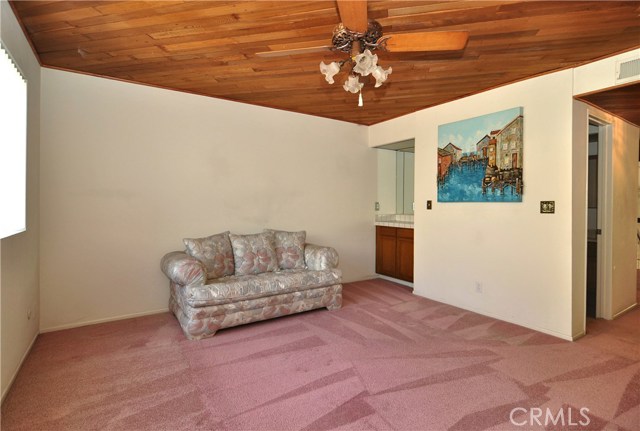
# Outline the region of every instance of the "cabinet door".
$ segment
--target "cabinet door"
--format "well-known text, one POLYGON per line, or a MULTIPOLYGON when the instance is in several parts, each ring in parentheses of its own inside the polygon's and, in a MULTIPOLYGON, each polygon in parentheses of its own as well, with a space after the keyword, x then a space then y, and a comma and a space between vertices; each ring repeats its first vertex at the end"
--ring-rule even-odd
POLYGON ((396 228, 383 226, 376 226, 376 273, 392 277, 396 277, 396 258, 397 254, 396 247, 396 228))
POLYGON ((414 254, 414 250, 413 229, 397 228, 397 246, 396 267, 397 275, 396 277, 402 280, 413 282, 414 260, 413 258, 414 254))

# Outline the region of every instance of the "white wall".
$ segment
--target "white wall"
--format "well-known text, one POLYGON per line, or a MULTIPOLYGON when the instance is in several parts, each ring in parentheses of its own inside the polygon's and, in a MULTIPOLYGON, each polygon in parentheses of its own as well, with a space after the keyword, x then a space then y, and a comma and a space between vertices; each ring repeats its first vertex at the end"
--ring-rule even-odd
POLYGON ((167 309, 168 281, 158 267, 164 253, 183 248, 182 237, 203 236, 227 230, 238 233, 256 233, 267 227, 291 230, 307 229, 309 242, 334 246, 339 252, 345 282, 374 276, 375 240, 373 218, 376 193, 376 154, 368 148, 366 127, 314 117, 43 68, 41 168, 41 330, 47 330, 167 309))
MULTIPOLYGON (((616 86, 616 62, 640 58, 640 49, 637 49, 602 59, 598 61, 592 62, 574 69, 574 95, 589 93, 607 88, 616 86)), ((638 81, 638 77, 620 84, 621 85, 633 82, 638 81)))
POLYGON ((415 136, 416 142, 415 177, 415 253, 414 288, 416 294, 516 323, 564 338, 571 338, 571 201, 572 71, 568 70, 520 82, 411 114, 369 128, 369 145, 375 146, 415 136), (486 114, 518 106, 524 107, 524 194, 522 203, 437 203, 436 164, 438 125, 486 114), (540 200, 555 200, 557 213, 551 215, 539 213, 540 200), (434 201, 433 210, 425 210, 425 202, 429 199, 434 201), (483 294, 476 293, 476 283, 481 283, 483 294))
POLYGON ((14 16, 8 3, 4 0, 0 2, 0 37, 25 75, 28 81, 27 179, 27 198, 26 231, 1 240, 0 278, 1 316, 1 386, 3 399, 22 361, 38 333, 39 319, 39 151, 40 131, 39 127, 40 115, 40 67, 14 16), (31 318, 26 317, 30 310, 31 318))

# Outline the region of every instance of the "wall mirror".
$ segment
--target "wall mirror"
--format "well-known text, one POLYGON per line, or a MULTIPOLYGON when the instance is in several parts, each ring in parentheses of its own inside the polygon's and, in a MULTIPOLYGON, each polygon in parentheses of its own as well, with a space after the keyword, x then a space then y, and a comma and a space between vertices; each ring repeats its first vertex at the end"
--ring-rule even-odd
POLYGON ((378 214, 414 214, 414 180, 415 158, 415 139, 410 139, 375 147, 378 152, 378 199, 379 207, 378 214))

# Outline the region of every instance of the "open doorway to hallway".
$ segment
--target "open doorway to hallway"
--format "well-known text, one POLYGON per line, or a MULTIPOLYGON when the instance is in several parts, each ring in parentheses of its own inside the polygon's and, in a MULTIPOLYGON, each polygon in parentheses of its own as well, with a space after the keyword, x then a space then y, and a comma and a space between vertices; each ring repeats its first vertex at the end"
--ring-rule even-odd
POLYGON ((587 227, 587 257, 586 316, 592 318, 596 318, 596 311, 598 284, 598 239, 601 233, 599 222, 598 211, 599 194, 600 190, 599 185, 599 140, 600 127, 596 122, 591 120, 589 124, 588 147, 588 204, 587 227))
POLYGON ((589 116, 588 150, 587 211, 587 255, 586 288, 586 318, 612 318, 606 311, 611 307, 610 298, 611 294, 609 282, 610 272, 608 268, 612 268, 611 254, 612 250, 610 245, 612 231, 609 218, 612 210, 611 199, 611 184, 612 180, 611 159, 611 148, 612 124, 593 116, 589 116))
POLYGON ((573 190, 575 199, 574 212, 574 278, 572 326, 574 340, 590 332, 593 324, 600 320, 611 320, 621 316, 637 306, 636 229, 638 186, 638 171, 640 128, 628 123, 594 107, 574 102, 574 151, 575 180, 573 190), (587 317, 587 274, 591 282, 595 279, 595 294, 590 287, 589 312, 593 315, 593 300, 595 296, 595 318, 587 317), (589 179, 589 163, 597 173, 597 182, 593 174, 589 179), (589 155, 595 156, 597 150, 597 170, 594 158, 589 162, 589 155), (591 248, 589 260, 587 254, 588 244, 591 248))

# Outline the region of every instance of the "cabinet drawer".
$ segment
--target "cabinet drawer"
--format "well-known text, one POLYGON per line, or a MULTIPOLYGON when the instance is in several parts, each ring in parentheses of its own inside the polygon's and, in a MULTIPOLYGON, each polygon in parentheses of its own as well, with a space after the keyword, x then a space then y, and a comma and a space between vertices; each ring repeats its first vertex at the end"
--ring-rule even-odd
POLYGON ((381 226, 376 226, 377 230, 377 234, 385 236, 391 236, 395 237, 396 235, 396 229, 395 227, 381 226))
POLYGON ((414 237, 414 231, 413 229, 405 228, 397 228, 397 237, 400 238, 413 239, 414 237))

